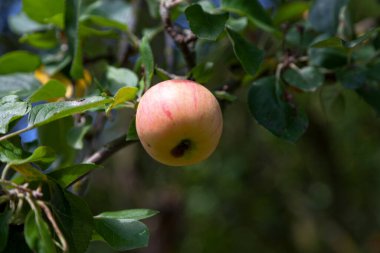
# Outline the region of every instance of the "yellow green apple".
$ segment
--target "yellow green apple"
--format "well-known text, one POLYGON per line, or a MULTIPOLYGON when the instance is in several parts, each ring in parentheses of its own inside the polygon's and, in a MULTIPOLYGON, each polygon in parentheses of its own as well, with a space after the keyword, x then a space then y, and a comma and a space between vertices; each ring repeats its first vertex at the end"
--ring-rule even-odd
POLYGON ((205 87, 195 82, 187 80, 168 80, 157 84, 148 89, 141 99, 137 108, 136 121, 136 129, 141 142, 148 154, 161 163, 172 166, 183 166, 198 163, 206 159, 212 154, 219 142, 221 136, 223 125, 222 113, 218 102, 213 94, 205 87))

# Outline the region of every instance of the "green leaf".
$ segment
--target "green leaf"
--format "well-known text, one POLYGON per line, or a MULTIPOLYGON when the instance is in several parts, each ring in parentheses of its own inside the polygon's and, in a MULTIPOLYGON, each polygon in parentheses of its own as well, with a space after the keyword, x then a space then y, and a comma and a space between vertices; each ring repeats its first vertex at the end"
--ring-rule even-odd
POLYGON ((145 0, 148 6, 149 13, 152 18, 156 18, 159 17, 159 6, 160 2, 156 0, 145 0))
POLYGON ((41 212, 37 206, 37 212, 31 210, 27 216, 25 221, 25 225, 24 229, 25 239, 29 247, 34 251, 38 253, 55 253, 56 251, 52 236, 50 232, 48 224, 44 221, 41 215, 41 212))
POLYGON ((311 47, 318 48, 329 48, 348 49, 352 49, 357 47, 363 44, 374 35, 378 33, 380 31, 380 27, 376 29, 372 29, 356 39, 351 41, 346 41, 340 38, 336 37, 331 37, 320 41, 311 45, 311 47))
MULTIPOLYGON (((109 1, 100 0, 95 1, 85 9, 82 15, 85 17, 89 15, 101 16, 108 20, 112 20, 118 22, 120 26, 122 25, 128 24, 134 16, 133 12, 135 9, 131 7, 131 3, 123 1, 109 1)), ((102 21, 103 23, 107 21, 102 21)), ((109 26, 108 24, 104 26, 109 26)))
POLYGON ((344 40, 341 39, 337 37, 332 37, 318 42, 311 45, 311 47, 318 48, 344 48, 344 40))
POLYGON ((193 4, 186 8, 185 13, 191 29, 199 38, 204 39, 211 40, 215 41, 224 30, 225 25, 229 15, 228 13, 212 14, 205 12, 199 4, 193 4))
POLYGON ((251 75, 255 75, 259 68, 264 58, 264 52, 256 47, 256 46, 250 43, 246 40, 240 35, 231 29, 227 28, 227 32, 233 47, 234 52, 246 72, 251 75))
POLYGON ((4 163, 8 163, 14 160, 22 159, 25 155, 25 153, 21 146, 21 142, 20 138, 12 138, 11 140, 7 140, 3 141, 0 142, 0 161, 4 163))
POLYGON ((154 60, 152 50, 149 44, 149 41, 147 37, 143 37, 140 47, 141 62, 144 67, 145 88, 147 90, 150 86, 154 71, 154 60))
POLYGON ((9 229, 9 225, 12 215, 12 211, 6 208, 1 214, 0 212, 0 252, 3 252, 7 244, 8 240, 9 229))
POLYGON ((83 54, 82 43, 83 41, 80 35, 79 28, 80 30, 80 24, 79 20, 81 4, 82 4, 82 0, 66 0, 65 15, 65 21, 66 33, 68 37, 69 51, 72 61, 70 71, 70 75, 75 79, 79 79, 83 77, 83 54))
POLYGON ((54 30, 49 30, 45 32, 37 32, 33 33, 25 34, 20 38, 20 42, 22 43, 26 43, 34 47, 41 49, 51 49, 57 47, 59 43, 56 35, 56 31, 54 30))
POLYGON ((308 120, 305 113, 296 108, 295 105, 289 103, 283 100, 284 96, 284 92, 278 88, 276 88, 276 78, 272 76, 260 79, 253 83, 249 91, 248 100, 249 109, 259 124, 261 124, 275 135, 292 142, 296 142, 306 130, 308 124, 308 120))
POLYGON ((29 182, 34 181, 46 181, 47 178, 45 174, 44 174, 40 171, 34 167, 30 164, 21 164, 17 165, 11 165, 13 169, 23 176, 24 179, 29 182))
POLYGON ((38 134, 39 144, 42 145, 48 146, 54 149, 57 155, 57 158, 54 164, 57 167, 68 166, 73 164, 75 160, 77 151, 68 144, 68 132, 72 129, 74 125, 74 121, 73 117, 65 117, 41 126, 37 128, 38 134))
POLYGON ((34 74, 21 74, 17 73, 17 74, 4 75, 0 75, 0 97, 3 97, 9 95, 17 95, 23 98, 26 97, 31 94, 37 89, 41 86, 37 79, 32 75, 34 74))
POLYGON ((126 141, 138 141, 139 139, 136 128, 136 121, 135 116, 130 123, 129 125, 126 141))
POLYGON ((219 100, 224 100, 230 102, 232 102, 236 100, 237 98, 237 96, 231 94, 226 91, 218 90, 220 91, 215 91, 214 94, 219 100))
POLYGON ((372 83, 363 86, 358 89, 357 88, 357 92, 367 103, 368 104, 376 111, 379 116, 380 114, 380 87, 378 83, 374 83, 373 85, 372 83))
POLYGON ((124 68, 116 68, 112 66, 108 66, 107 69, 107 73, 106 75, 108 83, 110 87, 110 91, 113 95, 114 94, 121 88, 126 86, 137 87, 138 83, 138 78, 136 74, 132 71, 128 69, 124 68))
POLYGON ((143 247, 147 246, 149 238, 149 233, 148 229, 142 222, 132 219, 114 218, 110 218, 94 217, 95 228, 97 233, 114 249, 120 251, 129 250, 143 247))
POLYGON ((110 18, 105 17, 96 15, 83 15, 80 17, 80 21, 82 25, 83 24, 87 25, 92 24, 100 26, 114 28, 118 29, 122 31, 126 31, 128 30, 128 26, 124 23, 114 20, 110 18))
POLYGON ((195 79, 198 83, 206 83, 211 79, 213 75, 215 70, 214 67, 214 63, 212 62, 204 62, 197 65, 190 71, 189 76, 190 76, 195 79))
POLYGON ((47 29, 49 29, 49 26, 47 25, 36 22, 28 17, 25 13, 26 12, 20 12, 16 14, 8 16, 8 21, 10 30, 14 33, 21 36, 28 33, 32 33, 40 31, 47 29))
POLYGON ((23 11, 32 19, 38 22, 43 23, 51 23, 59 27, 59 28, 63 28, 63 15, 65 4, 65 0, 56 0, 52 1, 48 0, 37 0, 39 1, 31 0, 23 0, 23 11))
POLYGON ((256 0, 222 0, 222 9, 236 13, 240 15, 243 15, 248 17, 250 21, 254 23, 258 27, 264 30, 271 32, 275 32, 276 30, 273 25, 270 17, 259 2, 256 0))
POLYGON ((35 127, 43 125, 58 119, 66 117, 75 114, 84 112, 84 111, 102 106, 107 103, 112 102, 112 99, 99 96, 95 96, 87 98, 76 101, 68 101, 56 102, 38 105, 31 109, 28 121, 29 122, 28 126, 32 126, 35 127))
POLYGON ((67 140, 69 145, 73 148, 78 150, 82 149, 84 145, 83 140, 86 135, 91 129, 92 126, 91 123, 87 123, 84 125, 80 126, 71 128, 68 133, 67 136, 67 140))
POLYGON ((148 218, 153 216, 159 213, 158 211, 149 209, 129 209, 127 210, 116 211, 110 212, 105 212, 98 214, 100 215, 95 216, 95 218, 101 218, 120 219, 129 219, 140 220, 148 218))
POLYGON ((82 253, 86 251, 92 235, 93 227, 93 219, 91 211, 85 201, 81 198, 59 187, 56 183, 49 181, 50 189, 52 198, 50 200, 51 208, 56 220, 61 229, 68 244, 69 249, 68 252, 73 253, 82 253))
POLYGON ((35 102, 48 100, 57 98, 64 97, 66 92, 66 86, 62 83, 56 80, 49 80, 46 84, 42 86, 31 95, 27 100, 31 103, 35 102))
POLYGON ((310 61, 310 65, 315 66, 321 67, 329 69, 336 69, 342 67, 346 65, 348 61, 346 52, 333 48, 310 48, 308 52, 309 57, 310 61))
POLYGON ((248 19, 246 17, 234 18, 230 17, 227 21, 226 26, 231 29, 237 32, 241 32, 247 27, 248 23, 248 19))
POLYGON ((361 87, 366 84, 367 78, 367 71, 365 68, 357 66, 351 66, 346 68, 345 68, 337 72, 337 76, 338 80, 342 83, 343 86, 349 89, 357 89, 361 87))
POLYGON ((277 25, 279 25, 285 22, 296 20, 302 16, 304 12, 305 12, 309 9, 310 5, 310 3, 301 1, 292 1, 294 2, 285 3, 281 4, 276 12, 273 18, 273 22, 277 25))
POLYGON ((138 91, 138 88, 134 87, 123 87, 119 89, 115 95, 114 98, 113 102, 109 105, 106 111, 106 113, 107 113, 114 108, 119 105, 131 100, 135 99, 138 91))
POLYGON ((18 72, 31 72, 38 68, 41 64, 40 57, 32 53, 25 51, 12 51, 1 56, 0 59, 0 75, 8 74, 18 72))
POLYGON ((19 165, 29 163, 38 162, 49 163, 55 160, 56 156, 54 150, 49 147, 43 146, 39 146, 41 147, 37 147, 29 157, 22 159, 17 159, 10 162, 10 164, 15 165, 19 165))
POLYGON ((304 91, 314 91, 323 84, 324 80, 324 76, 317 68, 310 66, 308 66, 301 69, 296 69, 290 68, 286 69, 283 75, 284 80, 290 85, 291 85, 304 91))
POLYGON ((49 172, 47 175, 55 180, 61 187, 65 188, 69 186, 79 178, 91 171, 97 169, 101 168, 103 166, 92 164, 78 164, 71 166, 62 168, 49 172))
POLYGON ((18 96, 14 95, 11 95, 0 98, 0 133, 4 134, 4 133, 8 132, 8 127, 11 122, 15 120, 20 118, 25 115, 30 111, 30 104, 19 99, 18 96))
POLYGON ((341 8, 347 4, 349 0, 315 0, 310 10, 309 19, 312 26, 319 32, 327 33, 333 35, 336 33, 339 22, 339 15, 341 8))

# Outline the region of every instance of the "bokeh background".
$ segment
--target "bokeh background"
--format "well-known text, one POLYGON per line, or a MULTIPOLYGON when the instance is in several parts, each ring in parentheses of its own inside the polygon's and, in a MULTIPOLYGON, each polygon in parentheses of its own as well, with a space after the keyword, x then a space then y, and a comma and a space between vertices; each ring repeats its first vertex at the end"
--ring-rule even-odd
MULTIPOLYGON (((206 161, 198 165, 180 168, 173 168, 161 165, 150 158, 139 144, 131 145, 118 152, 104 164, 104 169, 93 173, 83 194, 95 214, 105 211, 133 208, 151 208, 160 211, 159 215, 145 221, 151 232, 150 245, 146 248, 128 252, 149 253, 227 253, 234 252, 291 253, 295 252, 306 253, 329 252, 339 253, 380 252, 380 121, 374 110, 352 91, 326 86, 312 94, 304 94, 299 98, 308 112, 310 124, 306 134, 295 144, 279 139, 257 124, 250 114, 246 103, 248 87, 244 86, 235 91, 236 102, 223 104, 224 130, 220 145, 214 154, 206 161), (328 107, 324 101, 330 96, 335 98, 328 107)), ((9 26, 8 18, 21 10, 21 2, 16 0, 0 0, 0 54, 22 47, 18 42, 18 37, 9 26)), ((99 141, 98 146, 124 133, 133 115, 128 110, 119 110, 112 115, 113 120, 106 126, 99 141)), ((378 22, 380 15, 380 2, 375 0, 360 0, 351 2, 352 16, 358 21, 369 16, 378 22)), ((128 22, 135 24, 137 34, 142 27, 154 24, 158 21, 149 17, 146 1, 138 1, 139 11, 128 17, 128 22)), ((217 73, 224 73, 226 66, 225 61, 232 53, 232 49, 222 46, 216 50, 217 73)), ((158 36, 152 43, 156 61, 160 65, 167 61, 161 50, 167 39, 163 36, 158 36)), ((88 253, 114 253, 105 243, 95 242, 89 246, 88 253)), ((216 75, 209 81, 209 88, 219 87, 223 80, 223 75, 216 75)), ((262 1, 266 8, 275 8, 281 1, 262 1)), ((176 67, 177 53, 173 45, 171 68, 176 67)), ((187 26, 182 16, 177 18, 178 25, 187 26)))

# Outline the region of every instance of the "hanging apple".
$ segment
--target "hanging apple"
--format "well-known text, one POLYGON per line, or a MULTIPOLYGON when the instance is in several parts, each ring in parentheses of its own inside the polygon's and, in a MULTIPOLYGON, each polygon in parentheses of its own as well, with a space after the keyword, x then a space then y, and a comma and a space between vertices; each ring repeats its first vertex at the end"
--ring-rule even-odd
POLYGON ((187 80, 168 80, 157 84, 151 88, 143 95, 137 108, 136 123, 137 132, 144 149, 156 160, 164 164, 172 166, 184 166, 198 163, 208 158, 215 149, 219 142, 223 126, 223 122, 221 110, 217 100, 211 92, 203 86, 195 82, 187 80))

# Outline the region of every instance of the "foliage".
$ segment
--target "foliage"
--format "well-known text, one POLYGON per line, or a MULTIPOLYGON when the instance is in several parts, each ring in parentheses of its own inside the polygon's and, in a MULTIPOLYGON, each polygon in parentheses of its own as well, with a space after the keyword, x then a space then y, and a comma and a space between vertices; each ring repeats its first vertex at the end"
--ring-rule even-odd
POLYGON ((214 91, 223 108, 236 102, 240 91, 244 93, 246 106, 257 123, 283 141, 295 143, 303 138, 314 114, 309 105, 317 98, 321 109, 331 113, 341 104, 343 94, 353 92, 380 114, 380 31, 374 18, 368 25, 359 21, 364 18, 350 12, 356 1, 335 0, 291 1, 227 0, 176 1, 170 0, 125 1, 121 0, 74 1, 23 0, 20 12, 7 16, 8 29, 0 43, 0 132, 0 160, 2 164, 2 175, 0 181, 0 251, 13 252, 18 247, 36 252, 85 252, 91 241, 104 241, 118 252, 148 246, 149 229, 141 220, 157 214, 153 210, 135 209, 93 214, 83 197, 87 177, 91 172, 104 169, 100 164, 121 148, 138 141, 133 116, 121 132, 107 133, 107 126, 113 124, 114 117, 125 111, 134 113, 140 98, 149 87, 159 81, 175 78, 189 78, 201 83, 214 91), (14 229, 20 225, 23 229, 23 236, 16 236, 14 229), (272 2, 272 8, 265 8, 265 2, 272 2))

